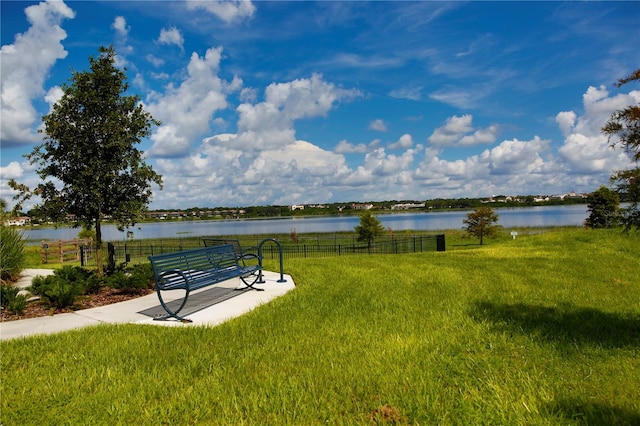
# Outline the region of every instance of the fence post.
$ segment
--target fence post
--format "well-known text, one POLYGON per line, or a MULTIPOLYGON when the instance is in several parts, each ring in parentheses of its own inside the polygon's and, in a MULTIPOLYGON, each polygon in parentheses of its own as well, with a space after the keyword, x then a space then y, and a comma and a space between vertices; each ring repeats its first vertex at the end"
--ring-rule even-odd
POLYGON ((48 248, 48 244, 46 244, 44 240, 41 240, 41 257, 42 263, 45 263, 45 265, 48 261, 48 254, 47 252, 48 248))
POLYGON ((437 235, 436 239, 436 243, 437 251, 445 251, 445 235, 443 234, 439 234, 441 235, 437 235))
POLYGON ((115 247, 110 241, 108 244, 108 266, 111 270, 115 270, 116 263, 115 254, 115 247))

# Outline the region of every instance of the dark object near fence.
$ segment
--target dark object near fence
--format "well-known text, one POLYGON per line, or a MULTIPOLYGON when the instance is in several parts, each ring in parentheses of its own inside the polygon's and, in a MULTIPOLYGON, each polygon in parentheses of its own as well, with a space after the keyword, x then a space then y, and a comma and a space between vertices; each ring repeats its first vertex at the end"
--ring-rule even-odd
POLYGON ((256 290, 264 290, 252 287, 258 280, 261 269, 261 261, 256 265, 244 265, 243 261, 251 258, 259 260, 256 255, 250 253, 238 258, 233 244, 226 244, 153 256, 149 257, 153 268, 157 293, 160 303, 169 315, 154 319, 163 320, 174 318, 184 322, 192 322, 179 315, 180 310, 184 307, 191 291, 223 282, 232 278, 240 278, 247 287, 256 290), (168 306, 162 295, 164 291, 180 291, 184 293, 181 304, 174 311, 168 306))

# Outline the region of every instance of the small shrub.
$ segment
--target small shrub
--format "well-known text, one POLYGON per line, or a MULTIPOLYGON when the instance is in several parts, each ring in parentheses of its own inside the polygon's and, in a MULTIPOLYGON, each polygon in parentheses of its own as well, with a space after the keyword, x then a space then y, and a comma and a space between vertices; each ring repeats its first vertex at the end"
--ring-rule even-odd
POLYGON ((28 301, 28 297, 23 294, 19 294, 20 288, 12 285, 2 285, 0 295, 0 303, 3 308, 12 313, 18 314, 18 315, 23 313, 27 306, 28 301))
POLYGON ((11 285, 0 285, 0 305, 4 308, 6 308, 9 300, 16 297, 20 290, 18 287, 11 285))
POLYGON ((31 285, 28 289, 31 293, 37 296, 43 296, 46 288, 50 283, 51 279, 47 279, 50 278, 40 275, 33 277, 31 285))
POLYGON ((45 301, 46 302, 56 308, 60 309, 72 306, 75 302, 77 297, 83 294, 83 285, 78 283, 69 282, 58 276, 54 275, 46 278, 50 281, 42 296, 45 301))
POLYGON ((100 289, 104 284, 103 279, 95 273, 91 273, 84 282, 84 294, 94 294, 98 293, 100 289))
POLYGON ((6 309, 10 312, 19 315, 23 313, 27 306, 28 302, 28 296, 23 294, 17 294, 13 297, 7 301, 6 309))
POLYGON ((105 281, 107 286, 113 288, 118 289, 129 288, 129 278, 127 274, 121 271, 116 271, 107 277, 105 281))
POLYGON ((47 303, 57 308, 65 308, 71 306, 75 303, 77 297, 84 294, 97 291, 101 285, 101 280, 90 271, 80 267, 74 266, 65 266, 54 271, 54 274, 46 277, 41 276, 37 276, 33 278, 30 290, 34 295, 38 295, 47 303))
POLYGON ((75 266, 70 266, 68 265, 54 271, 54 275, 55 275, 67 281, 75 283, 83 283, 92 273, 92 272, 81 267, 75 266))
POLYGON ((12 227, 0 225, 0 281, 4 282, 11 281, 15 281, 18 277, 24 266, 26 260, 25 247, 25 242, 20 231, 12 227))
POLYGON ((152 267, 150 263, 140 264, 132 266, 130 269, 131 276, 135 284, 135 288, 143 289, 152 287, 154 282, 154 276, 152 267))
POLYGON ((150 264, 144 264, 140 265, 135 265, 129 268, 125 271, 117 271, 111 274, 106 280, 106 285, 116 289, 137 290, 150 288, 153 281, 153 272, 150 264))

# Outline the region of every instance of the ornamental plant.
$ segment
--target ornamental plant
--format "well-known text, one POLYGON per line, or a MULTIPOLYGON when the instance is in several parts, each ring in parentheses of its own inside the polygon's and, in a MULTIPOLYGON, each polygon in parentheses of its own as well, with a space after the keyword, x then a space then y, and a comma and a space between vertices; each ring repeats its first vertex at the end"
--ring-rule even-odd
POLYGON ((25 242, 22 238, 21 232, 13 227, 5 226, 0 224, 0 281, 2 283, 15 281, 18 277, 23 268, 26 259, 25 250, 25 242))
POLYGON ((20 288, 10 284, 8 285, 0 285, 0 303, 3 309, 16 314, 21 314, 25 309, 27 305, 28 300, 27 296, 23 294, 19 294, 20 288))

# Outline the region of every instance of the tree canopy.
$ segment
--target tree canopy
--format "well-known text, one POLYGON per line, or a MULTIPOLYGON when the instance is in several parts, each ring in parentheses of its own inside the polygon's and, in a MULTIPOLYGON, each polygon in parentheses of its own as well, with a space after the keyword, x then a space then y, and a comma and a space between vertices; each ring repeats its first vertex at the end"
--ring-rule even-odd
POLYGON ((488 207, 481 207, 469 213, 462 223, 466 225, 464 228, 468 234, 479 238, 481 246, 483 243, 484 237, 491 237, 497 233, 498 226, 494 224, 498 223, 499 215, 494 212, 494 210, 488 207))
MULTIPOLYGON (((629 207, 622 210, 622 219, 627 231, 633 228, 640 231, 640 212, 637 207, 640 200, 640 168, 637 164, 640 160, 640 103, 623 109, 615 111, 602 129, 603 133, 608 136, 613 147, 620 146, 627 152, 635 163, 637 167, 629 169, 616 171, 610 179, 616 183, 618 191, 631 203, 629 207)), ((620 87, 633 81, 640 82, 640 67, 627 77, 619 80, 615 86, 620 87)))
POLYGON ((375 238, 383 234, 385 230, 383 226, 379 220, 367 209, 360 217, 360 224, 354 228, 357 234, 358 234, 357 241, 363 242, 367 242, 367 246, 370 248, 375 238))
POLYGON ((618 219, 619 201, 619 197, 617 193, 605 186, 601 186, 598 190, 594 191, 588 198, 589 202, 588 207, 589 215, 585 222, 585 226, 591 228, 609 228, 615 225, 618 219))
POLYGON ((162 185, 162 178, 144 161, 144 153, 136 148, 143 138, 150 137, 152 126, 161 124, 143 109, 139 96, 126 94, 129 87, 125 72, 115 66, 116 51, 111 47, 100 47, 98 57, 89 57, 90 71, 73 72, 69 82, 62 85, 63 95, 43 119, 44 142, 36 147, 26 156, 30 163, 36 165, 36 172, 43 181, 33 190, 12 181, 12 186, 20 191, 23 200, 37 194, 43 201, 37 210, 52 220, 58 220, 73 214, 80 225, 95 227, 98 250, 101 246, 100 222, 106 217, 116 222, 121 230, 135 224, 141 212, 147 207, 152 195, 151 184, 162 185))

